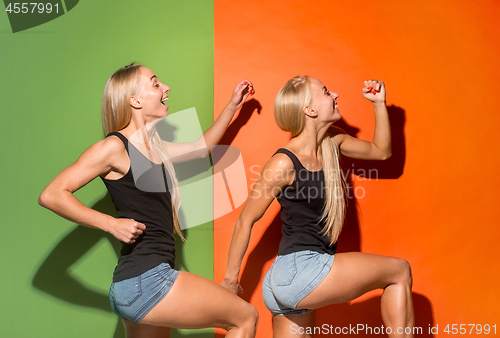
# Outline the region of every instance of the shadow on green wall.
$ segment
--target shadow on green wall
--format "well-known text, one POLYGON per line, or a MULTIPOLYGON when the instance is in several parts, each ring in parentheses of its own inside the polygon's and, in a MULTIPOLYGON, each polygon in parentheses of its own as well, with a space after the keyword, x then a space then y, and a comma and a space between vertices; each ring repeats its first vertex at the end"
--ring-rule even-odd
MULTIPOLYGON (((90 289, 69 274, 70 267, 74 264, 102 239, 106 238, 112 246, 118 260, 121 247, 121 243, 113 236, 106 232, 78 225, 67 234, 53 249, 42 263, 36 272, 32 282, 33 287, 52 296, 69 303, 107 312, 112 312, 107 294, 103 294, 90 289)), ((116 211, 108 192, 104 197, 97 201, 91 208, 97 211, 116 217, 116 211)), ((183 243, 176 235, 176 268, 187 270, 183 255, 183 243)), ((176 337, 188 336, 199 338, 213 338, 213 333, 186 333, 173 329, 171 336, 176 337)), ((113 338, 125 338, 125 330, 118 317, 116 327, 113 338)), ((184 232, 186 240, 189 236, 187 228, 184 232)))

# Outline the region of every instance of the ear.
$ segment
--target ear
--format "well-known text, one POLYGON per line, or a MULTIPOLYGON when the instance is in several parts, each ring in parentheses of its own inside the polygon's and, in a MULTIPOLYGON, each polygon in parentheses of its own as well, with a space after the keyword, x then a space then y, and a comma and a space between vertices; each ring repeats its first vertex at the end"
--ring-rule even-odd
POLYGON ((134 96, 131 96, 130 99, 130 104, 133 108, 137 109, 141 109, 142 107, 140 100, 140 99, 134 96))
POLYGON ((304 107, 303 110, 306 115, 310 117, 315 118, 317 117, 317 112, 309 105, 308 105, 304 107))

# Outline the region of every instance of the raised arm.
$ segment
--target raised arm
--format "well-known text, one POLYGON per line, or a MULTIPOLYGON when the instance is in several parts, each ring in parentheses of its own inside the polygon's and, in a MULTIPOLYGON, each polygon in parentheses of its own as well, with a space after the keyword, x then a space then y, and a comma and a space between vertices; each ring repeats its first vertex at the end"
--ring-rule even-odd
POLYGON ((385 160, 391 156, 391 133, 389 119, 385 99, 386 95, 384 83, 382 81, 373 80, 364 82, 363 97, 369 100, 373 103, 375 118, 375 128, 372 141, 370 142, 352 137, 344 132, 339 128, 332 128, 331 135, 336 143, 339 147, 342 154, 351 158, 371 160, 385 160))
POLYGON ((292 183, 294 178, 293 167, 292 161, 285 154, 275 154, 264 167, 258 180, 254 186, 250 195, 236 223, 229 250, 227 267, 225 276, 222 285, 234 293, 240 292, 241 288, 238 283, 242 261, 246 252, 250 238, 252 228, 255 222, 259 220, 265 212, 277 194, 286 186, 292 183))
POLYGON ((194 142, 178 143, 164 142, 167 152, 172 160, 172 162, 182 162, 209 156, 211 146, 217 145, 223 136, 235 113, 243 104, 249 96, 254 94, 254 88, 250 81, 244 79, 238 83, 234 89, 231 99, 216 120, 203 134, 198 140, 194 142))
POLYGON ((107 231, 120 240, 127 243, 132 243, 142 233, 145 228, 144 224, 127 219, 116 219, 108 215, 99 212, 87 207, 76 198, 73 193, 81 188, 98 176, 107 174, 111 171, 127 171, 117 169, 113 164, 118 163, 119 159, 127 156, 124 148, 120 140, 115 137, 109 137, 89 147, 78 159, 75 163, 71 165, 56 176, 42 192, 38 201, 40 205, 71 221, 82 225, 107 231))

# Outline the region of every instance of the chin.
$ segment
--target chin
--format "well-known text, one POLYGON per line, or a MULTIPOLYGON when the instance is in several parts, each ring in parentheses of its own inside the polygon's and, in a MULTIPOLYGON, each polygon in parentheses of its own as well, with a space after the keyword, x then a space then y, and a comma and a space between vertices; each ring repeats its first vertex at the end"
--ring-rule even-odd
POLYGON ((335 109, 332 118, 334 121, 335 122, 341 119, 342 117, 338 110, 339 109, 335 109))

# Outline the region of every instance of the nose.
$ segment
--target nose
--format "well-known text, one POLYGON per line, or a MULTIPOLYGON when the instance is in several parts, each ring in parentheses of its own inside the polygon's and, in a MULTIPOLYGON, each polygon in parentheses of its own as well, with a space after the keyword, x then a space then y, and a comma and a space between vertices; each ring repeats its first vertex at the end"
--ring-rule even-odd
POLYGON ((170 87, 168 85, 164 84, 162 85, 164 86, 163 90, 166 94, 167 93, 170 91, 170 87))
POLYGON ((339 94, 337 93, 333 93, 333 96, 336 101, 339 97, 339 94))

